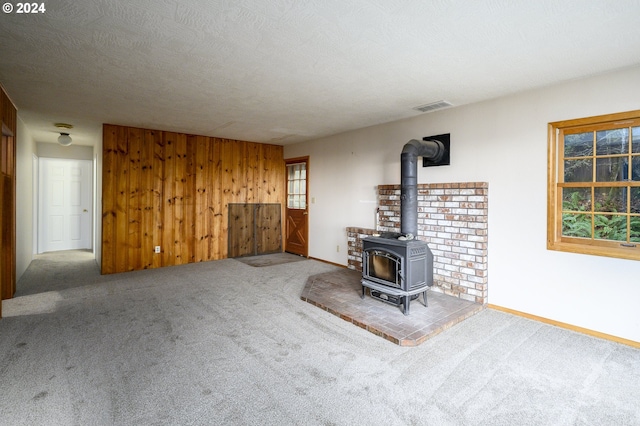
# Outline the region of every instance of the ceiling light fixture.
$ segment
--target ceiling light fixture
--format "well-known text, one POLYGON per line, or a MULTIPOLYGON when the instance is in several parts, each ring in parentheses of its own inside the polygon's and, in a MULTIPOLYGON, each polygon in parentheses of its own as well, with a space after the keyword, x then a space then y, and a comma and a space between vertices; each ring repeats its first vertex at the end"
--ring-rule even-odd
POLYGON ((59 144, 63 146, 67 146, 71 145, 72 141, 72 140, 68 133, 61 132, 60 135, 57 140, 59 144))
MULTIPOLYGON (((59 144, 63 146, 67 146, 71 145, 72 141, 72 140, 68 132, 60 132, 60 135, 57 140, 59 144)), ((74 128, 73 127, 73 125, 65 123, 56 123, 54 124, 57 128, 66 130, 74 128)))

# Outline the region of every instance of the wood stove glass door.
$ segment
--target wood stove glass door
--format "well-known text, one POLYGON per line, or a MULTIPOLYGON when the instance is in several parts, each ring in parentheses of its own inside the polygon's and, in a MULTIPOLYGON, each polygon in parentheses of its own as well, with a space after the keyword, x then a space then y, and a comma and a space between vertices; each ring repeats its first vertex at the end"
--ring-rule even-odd
POLYGON ((401 271, 401 258, 398 256, 392 253, 377 249, 365 250, 366 265, 364 265, 365 269, 365 278, 382 284, 394 287, 401 288, 401 281, 400 277, 401 271))
POLYGON ((285 251, 303 256, 308 258, 308 157, 300 159, 286 160, 287 174, 287 187, 286 232, 285 251))

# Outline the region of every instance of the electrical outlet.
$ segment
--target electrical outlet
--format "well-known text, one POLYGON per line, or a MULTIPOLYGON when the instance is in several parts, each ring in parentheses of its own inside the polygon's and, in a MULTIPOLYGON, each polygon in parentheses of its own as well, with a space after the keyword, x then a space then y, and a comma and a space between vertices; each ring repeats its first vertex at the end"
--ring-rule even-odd
POLYGON ((340 252, 340 245, 337 245, 336 250, 338 252, 340 252))
POLYGON ((161 253, 161 246, 155 246, 155 253, 161 253))

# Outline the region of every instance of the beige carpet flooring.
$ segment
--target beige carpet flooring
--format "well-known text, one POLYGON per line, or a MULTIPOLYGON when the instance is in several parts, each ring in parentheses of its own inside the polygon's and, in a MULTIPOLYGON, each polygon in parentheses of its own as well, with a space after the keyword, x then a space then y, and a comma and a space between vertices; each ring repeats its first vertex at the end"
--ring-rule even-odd
POLYGON ((340 269, 313 259, 256 268, 232 259, 100 277, 95 262, 91 272, 73 265, 73 253, 64 253, 62 261, 44 256, 35 261, 18 284, 19 297, 3 302, 4 319, 0 320, 0 425, 453 425, 640 425, 640 406, 637 394, 640 381, 640 350, 488 309, 484 310, 415 347, 401 347, 300 299, 308 277, 340 269))

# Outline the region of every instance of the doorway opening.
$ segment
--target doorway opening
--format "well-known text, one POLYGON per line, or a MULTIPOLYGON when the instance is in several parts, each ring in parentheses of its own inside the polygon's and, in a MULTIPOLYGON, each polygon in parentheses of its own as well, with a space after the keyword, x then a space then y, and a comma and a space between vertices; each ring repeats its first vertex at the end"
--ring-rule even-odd
POLYGON ((42 157, 39 159, 38 176, 39 187, 38 204, 37 254, 48 252, 83 249, 93 250, 93 161, 42 157))

